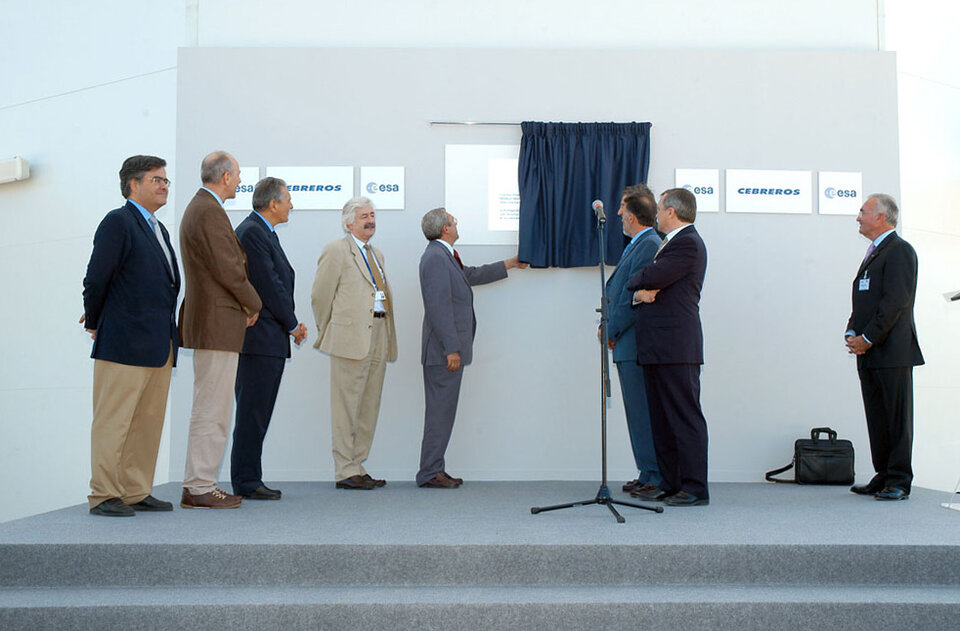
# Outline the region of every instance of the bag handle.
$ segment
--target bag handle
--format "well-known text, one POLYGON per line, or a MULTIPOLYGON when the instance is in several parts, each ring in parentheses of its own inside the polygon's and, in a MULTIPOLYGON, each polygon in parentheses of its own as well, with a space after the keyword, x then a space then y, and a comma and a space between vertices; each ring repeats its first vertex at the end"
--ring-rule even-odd
POLYGON ((768 481, 779 483, 792 483, 796 481, 794 480, 777 479, 772 476, 785 472, 790 469, 794 466, 795 460, 785 466, 766 472, 765 479, 768 481))
POLYGON ((828 427, 820 427, 818 428, 813 428, 811 431, 811 439, 815 441, 819 440, 819 435, 822 433, 828 434, 828 438, 831 443, 836 441, 838 435, 836 431, 828 427))

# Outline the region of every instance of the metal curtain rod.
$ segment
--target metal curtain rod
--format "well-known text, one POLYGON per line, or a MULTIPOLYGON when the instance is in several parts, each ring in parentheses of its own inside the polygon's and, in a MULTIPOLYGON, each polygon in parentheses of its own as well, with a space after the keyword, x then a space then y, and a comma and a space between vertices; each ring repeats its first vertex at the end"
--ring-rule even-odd
POLYGON ((467 121, 430 121, 429 126, 520 126, 522 123, 514 122, 489 122, 467 121))

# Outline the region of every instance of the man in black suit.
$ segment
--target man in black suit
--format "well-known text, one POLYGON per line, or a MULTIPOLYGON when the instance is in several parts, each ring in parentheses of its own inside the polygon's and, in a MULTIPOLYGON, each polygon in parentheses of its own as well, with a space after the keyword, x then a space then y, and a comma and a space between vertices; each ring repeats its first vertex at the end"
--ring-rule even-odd
POLYGON ((911 462, 913 423, 912 367, 925 363, 918 343, 913 313, 917 283, 917 256, 911 245, 895 233, 899 212, 894 198, 884 194, 875 194, 868 197, 858 213, 859 232, 872 241, 852 286, 852 313, 847 324, 845 338, 848 352, 856 355, 875 475, 868 484, 853 486, 851 492, 873 496, 879 500, 908 500, 913 476, 911 462))
POLYGON ((91 514, 106 516, 134 516, 136 511, 172 511, 172 503, 155 499, 151 494, 172 368, 176 361, 178 342, 175 309, 181 282, 176 259, 166 228, 154 217, 157 210, 166 204, 170 183, 165 174, 165 161, 159 157, 138 155, 125 160, 119 173, 122 194, 127 204, 106 214, 94 235, 94 246, 83 283, 84 315, 79 319, 94 340, 93 421, 91 435, 91 492, 88 498, 91 514))
POLYGON ((660 487, 634 496, 649 501, 661 500, 668 506, 696 506, 709 504, 707 477, 707 426, 700 404, 700 367, 703 362, 703 340, 698 303, 708 261, 705 246, 693 224, 696 217, 696 197, 689 191, 677 188, 665 191, 660 198, 657 213, 658 227, 666 236, 652 263, 633 276, 628 283, 628 289, 635 291, 635 301, 641 304, 637 317, 636 330, 638 361, 643 368, 655 448, 662 479, 660 487))
POLYGON ((262 300, 263 305, 257 322, 247 329, 239 358, 235 386, 236 418, 231 459, 231 481, 234 494, 248 499, 277 500, 281 498, 281 491, 266 487, 263 482, 261 460, 263 443, 272 415, 286 361, 290 356, 290 336, 298 346, 306 337, 306 325, 297 320, 294 310, 294 272, 285 255, 275 231, 277 225, 288 221, 292 203, 286 183, 279 178, 267 177, 256 184, 252 202, 254 210, 235 230, 246 254, 249 280, 262 300))

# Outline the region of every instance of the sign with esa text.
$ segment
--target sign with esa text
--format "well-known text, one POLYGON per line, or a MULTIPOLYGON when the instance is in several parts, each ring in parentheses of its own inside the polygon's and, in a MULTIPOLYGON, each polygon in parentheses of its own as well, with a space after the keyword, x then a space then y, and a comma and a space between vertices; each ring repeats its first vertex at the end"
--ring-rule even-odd
POLYGON ((686 169, 676 168, 675 173, 675 187, 687 189, 695 195, 697 204, 697 212, 719 212, 719 169, 686 169))
POLYGON ((726 198, 726 212, 731 213, 766 213, 807 214, 812 213, 812 173, 808 171, 778 170, 755 170, 727 169, 725 190, 726 198))
POLYGON ((373 203, 374 208, 378 210, 403 210, 405 205, 404 167, 360 167, 360 195, 369 198, 373 203))
POLYGON ((343 167, 267 167, 266 175, 279 178, 285 181, 290 192, 293 208, 301 210, 341 210, 344 205, 354 194, 354 166, 343 167))
POLYGON ((862 172, 844 172, 820 171, 818 180, 819 202, 819 215, 849 215, 856 216, 863 202, 862 187, 862 172))
POLYGON ((252 199, 256 184, 259 180, 259 167, 240 167, 240 177, 241 181, 236 190, 236 194, 234 198, 225 200, 223 205, 225 210, 235 210, 248 211, 252 210, 252 199))

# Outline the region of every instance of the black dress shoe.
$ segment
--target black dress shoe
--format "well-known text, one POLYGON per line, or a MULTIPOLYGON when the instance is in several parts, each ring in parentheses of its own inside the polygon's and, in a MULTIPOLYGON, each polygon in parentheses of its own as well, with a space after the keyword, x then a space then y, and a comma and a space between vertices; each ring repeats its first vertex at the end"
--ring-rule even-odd
POLYGON ((874 495, 884 488, 882 484, 874 481, 872 481, 864 485, 855 485, 850 488, 850 491, 856 494, 863 495, 874 495))
POLYGON ((375 488, 374 482, 366 480, 363 475, 355 475, 336 482, 336 489, 361 490, 371 490, 375 488))
POLYGON ((172 503, 160 500, 150 495, 148 495, 139 502, 129 506, 135 511, 152 512, 168 512, 173 510, 173 506, 172 503))
POLYGON ((379 488, 386 485, 386 480, 373 478, 368 474, 363 474, 363 476, 368 482, 372 482, 375 488, 379 488))
POLYGON ((909 492, 904 489, 898 487, 894 487, 885 487, 874 495, 876 500, 886 501, 905 500, 909 499, 909 492))
POLYGON ((643 486, 645 486, 637 479, 633 479, 623 484, 622 491, 628 493, 643 486))
POLYGON ((118 498, 111 498, 89 509, 90 514, 111 517, 124 517, 135 516, 135 512, 133 508, 125 504, 118 498))
POLYGON ((684 506, 701 506, 709 504, 709 499, 700 498, 686 492, 681 491, 673 495, 667 497, 663 499, 664 505, 677 507, 684 506))
POLYGON ((258 500, 279 500, 282 496, 282 492, 279 490, 270 489, 264 485, 261 485, 253 491, 246 494, 238 494, 245 499, 258 500))

